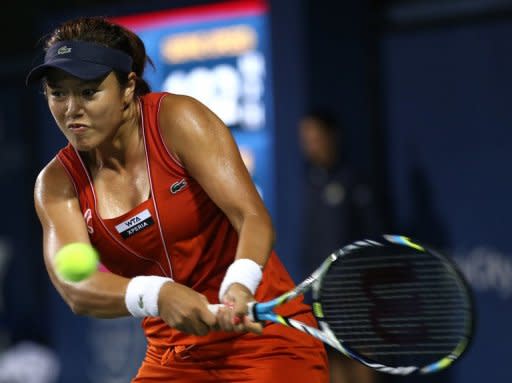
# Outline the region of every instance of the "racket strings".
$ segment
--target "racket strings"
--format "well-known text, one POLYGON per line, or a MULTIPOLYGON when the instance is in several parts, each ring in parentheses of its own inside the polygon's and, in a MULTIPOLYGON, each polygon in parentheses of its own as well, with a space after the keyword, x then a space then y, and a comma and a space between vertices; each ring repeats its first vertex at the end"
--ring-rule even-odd
POLYGON ((324 277, 320 293, 320 300, 324 317, 333 333, 350 348, 367 359, 392 366, 430 364, 450 354, 467 337, 470 303, 461 286, 461 281, 449 264, 439 257, 406 248, 368 247, 343 256, 333 263, 324 277))

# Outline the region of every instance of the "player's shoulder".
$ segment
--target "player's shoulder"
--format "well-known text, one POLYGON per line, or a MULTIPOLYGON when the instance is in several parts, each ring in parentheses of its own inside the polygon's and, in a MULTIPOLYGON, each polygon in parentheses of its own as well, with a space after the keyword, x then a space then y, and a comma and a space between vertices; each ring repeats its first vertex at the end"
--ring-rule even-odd
POLYGON ((214 126, 217 119, 213 113, 203 104, 195 98, 186 95, 168 94, 162 101, 160 112, 158 117, 160 129, 167 141, 176 144, 176 141, 193 141, 201 137, 214 126))
POLYGON ((166 93, 162 98, 160 112, 164 118, 181 119, 195 118, 208 113, 206 106, 196 99, 190 96, 170 93, 166 93))
POLYGON ((63 166, 57 156, 55 156, 42 168, 37 177, 37 182, 44 182, 53 181, 57 178, 59 178, 63 175, 65 175, 65 170, 63 166))
POLYGON ((34 192, 36 201, 54 198, 68 198, 76 195, 73 185, 64 167, 58 158, 55 157, 47 163, 39 173, 35 182, 34 192))
POLYGON ((221 136, 222 131, 225 127, 218 117, 206 106, 196 99, 190 96, 173 94, 169 93, 163 98, 158 118, 159 128, 165 144, 170 152, 180 161, 184 164, 182 157, 187 153, 201 146, 201 144, 210 145, 214 139, 221 136))

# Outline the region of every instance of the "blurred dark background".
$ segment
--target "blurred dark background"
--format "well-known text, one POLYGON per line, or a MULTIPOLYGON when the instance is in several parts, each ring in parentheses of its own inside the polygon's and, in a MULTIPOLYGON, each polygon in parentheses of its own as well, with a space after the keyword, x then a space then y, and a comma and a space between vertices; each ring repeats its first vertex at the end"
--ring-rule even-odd
MULTIPOLYGON (((508 238, 512 213, 512 182, 508 176, 512 155, 512 109, 509 105, 512 82, 512 0, 411 0, 407 1, 349 0, 338 2, 294 0, 270 0, 269 7, 275 135, 276 208, 274 213, 278 236, 277 250, 297 282, 306 272, 297 258, 302 249, 298 239, 304 202, 303 184, 306 176, 298 135, 299 121, 313 107, 320 106, 335 112, 342 126, 344 155, 354 172, 359 173, 373 193, 381 232, 401 232, 442 248, 459 263, 475 292, 478 320, 475 342, 467 356, 451 371, 428 381, 479 382, 485 379, 496 382, 511 381, 509 343, 512 337, 508 324, 512 319, 512 252, 508 238)), ((40 228, 33 209, 32 190, 35 177, 59 143, 48 144, 45 130, 51 120, 37 88, 25 88, 24 78, 31 65, 40 59, 39 39, 62 20, 81 15, 117 16, 195 5, 211 4, 215 1, 42 0, 3 3, 0 15, 0 33, 3 38, 0 65, 0 183, 3 219, 0 236, 0 353, 28 341, 43 347, 60 362, 60 382, 116 382, 124 370, 135 371, 142 350, 138 324, 132 321, 94 321, 73 317, 50 285, 42 262, 40 228), (115 363, 108 365, 93 354, 106 340, 121 344, 119 353, 104 356, 115 363), (107 372, 101 379, 95 369, 107 372)))

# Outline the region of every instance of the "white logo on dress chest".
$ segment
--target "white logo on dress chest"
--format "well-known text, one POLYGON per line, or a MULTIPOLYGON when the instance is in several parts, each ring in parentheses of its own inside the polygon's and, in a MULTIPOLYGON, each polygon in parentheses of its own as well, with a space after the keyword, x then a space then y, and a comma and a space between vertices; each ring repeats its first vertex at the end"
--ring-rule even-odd
POLYGON ((125 221, 115 226, 118 233, 124 238, 128 238, 154 224, 154 221, 149 210, 147 208, 141 212, 131 217, 125 221))

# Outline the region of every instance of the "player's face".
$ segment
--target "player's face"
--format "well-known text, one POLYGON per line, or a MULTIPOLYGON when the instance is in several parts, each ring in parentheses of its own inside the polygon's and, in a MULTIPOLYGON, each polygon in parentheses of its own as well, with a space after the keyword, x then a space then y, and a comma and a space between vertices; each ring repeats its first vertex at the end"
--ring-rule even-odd
POLYGON ((128 99, 126 89, 122 89, 113 71, 104 78, 91 81, 84 81, 59 70, 55 70, 48 75, 45 89, 50 110, 57 124, 70 143, 78 150, 87 151, 98 147, 112 139, 126 120, 126 107, 128 99))

